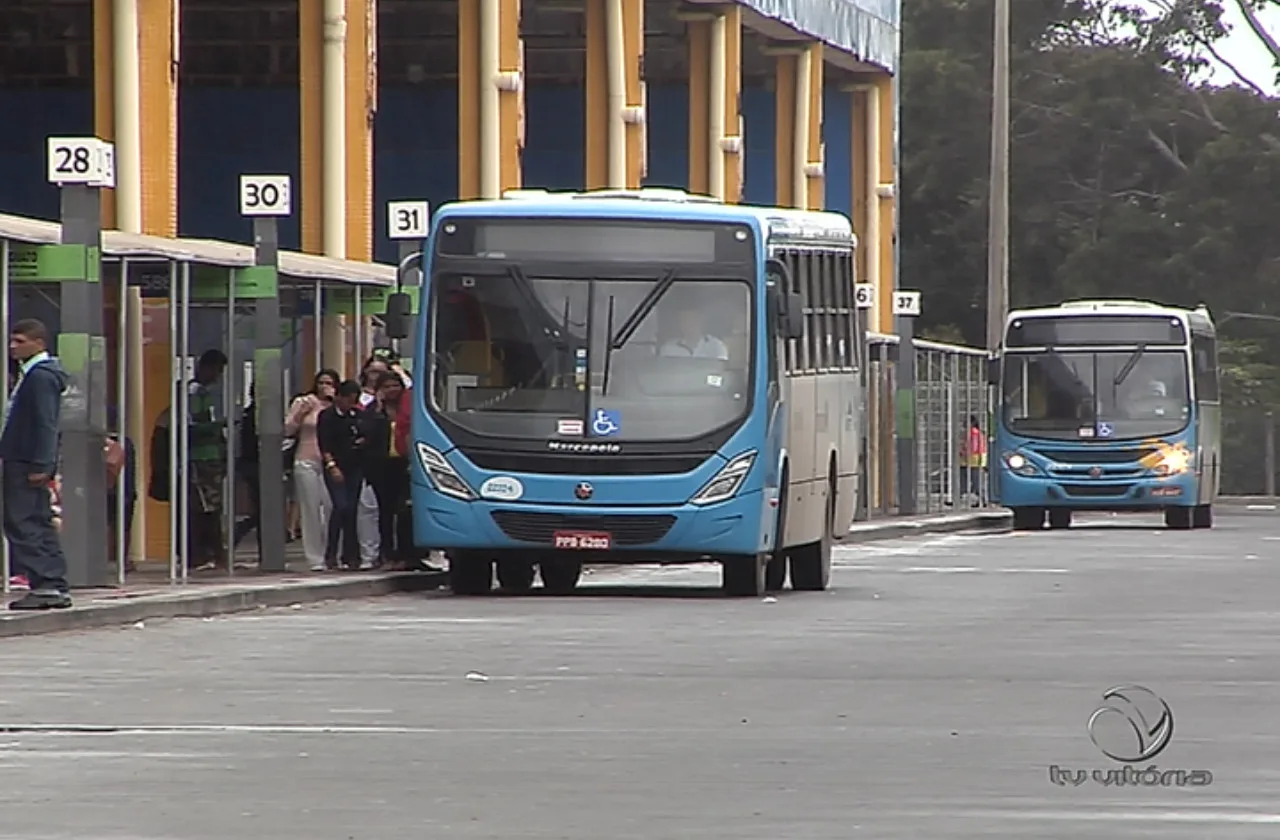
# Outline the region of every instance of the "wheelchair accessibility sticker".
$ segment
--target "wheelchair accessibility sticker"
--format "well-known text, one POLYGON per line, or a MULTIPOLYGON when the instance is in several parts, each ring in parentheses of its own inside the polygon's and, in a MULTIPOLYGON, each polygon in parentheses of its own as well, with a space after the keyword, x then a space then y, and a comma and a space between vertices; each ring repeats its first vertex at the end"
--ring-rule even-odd
POLYGON ((1114 428, 1108 423, 1098 423, 1097 431, 1099 437, 1108 438, 1114 434, 1114 428))
POLYGON ((604 409, 596 409, 591 424, 591 430, 594 437, 611 437, 620 433, 620 412, 604 409))

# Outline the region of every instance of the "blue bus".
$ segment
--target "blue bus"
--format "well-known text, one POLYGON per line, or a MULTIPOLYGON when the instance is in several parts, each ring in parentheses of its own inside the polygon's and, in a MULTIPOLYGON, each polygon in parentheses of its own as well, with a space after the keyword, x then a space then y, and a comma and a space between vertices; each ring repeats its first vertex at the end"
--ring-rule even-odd
POLYGON ((584 564, 719 562, 726 594, 753 595, 784 587, 820 591, 829 585, 832 543, 847 533, 857 501, 863 407, 854 283, 855 238, 849 220, 840 214, 731 205, 669 189, 572 193, 521 190, 497 199, 446 204, 434 215, 423 254, 422 305, 415 337, 412 493, 416 542, 448 553, 454 593, 473 595, 491 592, 495 574, 504 591, 528 591, 539 573, 544 590, 565 593, 575 588, 584 564))
POLYGON ((1070 527, 1074 511, 1162 511, 1167 528, 1212 528, 1213 506, 1220 486, 1221 428, 1216 333, 1207 308, 1184 310, 1141 301, 1089 300, 1066 303, 1058 307, 1015 311, 1008 316, 1000 355, 993 363, 992 381, 999 389, 992 447, 993 498, 1013 511, 1015 529, 1034 529, 1070 527))

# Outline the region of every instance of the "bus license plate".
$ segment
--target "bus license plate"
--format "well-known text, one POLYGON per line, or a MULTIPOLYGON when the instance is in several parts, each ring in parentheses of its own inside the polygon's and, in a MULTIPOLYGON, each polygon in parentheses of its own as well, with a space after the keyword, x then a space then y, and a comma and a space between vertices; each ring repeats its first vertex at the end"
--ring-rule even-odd
POLYGON ((553 536, 553 544, 556 549, 579 550, 610 550, 612 541, 611 534, 604 532, 574 531, 556 531, 553 536))

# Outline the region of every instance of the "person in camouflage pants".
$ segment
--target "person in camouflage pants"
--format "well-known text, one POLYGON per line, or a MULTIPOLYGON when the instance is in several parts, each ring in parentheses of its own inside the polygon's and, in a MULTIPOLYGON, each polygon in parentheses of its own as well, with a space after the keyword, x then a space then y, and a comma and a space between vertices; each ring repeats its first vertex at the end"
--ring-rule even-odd
POLYGON ((188 473, 190 484, 189 507, 189 566, 194 569, 225 568, 226 560, 222 518, 226 472, 227 442, 225 436, 225 422, 217 416, 213 387, 224 373, 228 360, 220 350, 212 349, 202 354, 198 361, 194 378, 188 385, 189 427, 189 456, 188 473))

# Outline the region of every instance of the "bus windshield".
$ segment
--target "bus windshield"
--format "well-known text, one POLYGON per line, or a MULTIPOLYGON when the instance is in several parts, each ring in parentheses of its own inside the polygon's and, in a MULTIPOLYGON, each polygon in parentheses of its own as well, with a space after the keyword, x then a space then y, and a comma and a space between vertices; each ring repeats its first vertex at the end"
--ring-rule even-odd
POLYGON ((684 270, 656 270, 647 277, 557 277, 507 264, 482 273, 441 273, 432 278, 428 408, 478 435, 521 439, 606 438, 616 441, 681 440, 701 436, 743 418, 750 403, 753 328, 751 287, 745 279, 698 279, 696 265, 684 270))
POLYGON ((1183 350, 1138 348, 1098 352, 1064 349, 1035 352, 1010 352, 1005 355, 1002 394, 1004 423, 1010 431, 1032 437, 1056 439, 1132 439, 1173 434, 1183 429, 1190 418, 1187 351, 1183 350))

